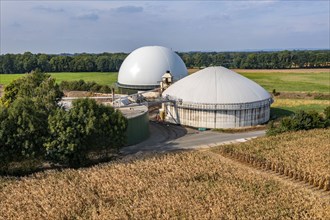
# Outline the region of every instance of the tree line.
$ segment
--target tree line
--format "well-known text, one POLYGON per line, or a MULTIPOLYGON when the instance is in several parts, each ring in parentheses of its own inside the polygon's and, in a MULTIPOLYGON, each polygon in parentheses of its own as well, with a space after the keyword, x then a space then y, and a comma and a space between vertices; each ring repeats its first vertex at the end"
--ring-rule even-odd
POLYGON ((280 69, 303 68, 323 68, 330 67, 330 50, 301 51, 286 51, 268 52, 220 52, 222 53, 211 52, 203 53, 199 52, 183 53, 179 53, 185 63, 187 67, 194 67, 223 66, 228 68, 249 69, 280 69))
MULTIPOLYGON (((185 63, 188 68, 200 68, 210 66, 223 66, 229 68, 254 69, 279 69, 302 68, 326 68, 330 67, 330 50, 315 50, 297 51, 299 50, 290 51, 265 52, 264 51, 258 52, 180 52, 178 53, 185 63)), ((44 72, 118 72, 123 60, 129 55, 126 53, 112 53, 90 54, 85 53, 79 54, 62 54, 58 55, 42 54, 33 54, 29 51, 22 54, 8 54, 0 55, 0 73, 25 73, 30 72, 38 68, 44 72)))
POLYGON ((37 54, 33 54, 30 52, 26 52, 23 54, 10 54, 0 55, 0 74, 3 73, 11 74, 12 73, 27 73, 37 69, 41 70, 43 72, 114 72, 118 71, 123 61, 128 54, 122 53, 113 53, 91 54, 63 54, 59 55, 37 54))

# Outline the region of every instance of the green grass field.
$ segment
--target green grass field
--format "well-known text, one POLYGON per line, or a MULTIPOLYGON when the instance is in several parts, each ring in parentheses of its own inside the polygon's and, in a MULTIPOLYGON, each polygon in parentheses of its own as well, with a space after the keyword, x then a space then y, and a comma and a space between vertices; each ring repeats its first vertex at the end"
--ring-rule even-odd
MULTIPOLYGON (((62 72, 60 73, 51 73, 51 75, 55 78, 57 83, 59 83, 62 81, 70 81, 79 80, 81 79, 85 81, 93 81, 100 84, 104 85, 108 85, 110 86, 117 81, 117 79, 118 73, 116 72, 68 72, 62 72)), ((24 76, 24 74, 0 74, 0 84, 7 85, 12 81, 20 77, 24 76)))
POLYGON ((296 99, 281 99, 275 98, 274 102, 271 107, 271 115, 278 117, 287 116, 292 114, 300 110, 309 111, 313 110, 319 112, 323 112, 326 107, 330 105, 330 100, 316 100, 296 99))
POLYGON ((266 89, 266 90, 271 92, 274 89, 279 92, 312 92, 329 93, 330 85, 330 73, 325 70, 322 72, 313 73, 289 72, 264 72, 262 73, 258 71, 256 72, 242 72, 241 74, 250 79, 258 83, 266 89))
MULTIPOLYGON (((273 70, 236 70, 237 72, 254 81, 258 83, 270 92, 274 89, 279 92, 310 92, 329 93, 330 89, 330 73, 328 69, 313 71, 309 71, 297 70, 295 73, 295 70, 279 71, 277 72, 273 70)), ((57 81, 59 83, 64 80, 70 81, 75 80, 94 81, 97 83, 107 85, 111 85, 117 81, 118 73, 116 72, 110 72, 105 73, 99 72, 79 72, 75 73, 67 72, 60 73, 50 73, 57 81)), ((23 76, 23 74, 0 74, 0 84, 7 85, 13 80, 23 76)))
MULTIPOLYGON (((314 72, 305 72, 301 71, 294 72, 294 70, 282 71, 277 72, 273 70, 258 70, 252 71, 238 70, 236 71, 250 79, 258 83, 270 92, 274 89, 279 92, 313 92, 328 93, 330 89, 330 72, 327 69, 314 72)), ((79 72, 75 73, 67 72, 60 73, 50 73, 56 80, 59 83, 64 80, 70 81, 75 80, 94 81, 100 84, 111 85, 117 81, 118 72, 110 72, 105 73, 99 72, 79 72)), ((7 85, 13 80, 23 76, 23 74, 0 74, 0 84, 7 85)))

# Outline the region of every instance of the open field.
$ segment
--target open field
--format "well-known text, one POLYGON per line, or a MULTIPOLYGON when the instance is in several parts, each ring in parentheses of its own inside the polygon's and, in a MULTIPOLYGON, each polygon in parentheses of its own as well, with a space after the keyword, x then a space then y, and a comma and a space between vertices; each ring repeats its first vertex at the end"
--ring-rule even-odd
POLYGON ((319 100, 299 99, 283 99, 275 98, 274 102, 271 106, 271 113, 272 115, 277 117, 286 116, 290 115, 300 110, 309 111, 313 110, 319 112, 319 113, 323 112, 326 107, 330 105, 330 100, 319 100))
MULTIPOLYGON (((59 83, 62 81, 71 81, 76 80, 93 81, 102 85, 108 85, 110 86, 117 81, 117 77, 118 73, 116 72, 79 72, 75 73, 69 72, 62 72, 58 73, 51 73, 51 75, 55 78, 57 83, 59 83)), ((24 75, 25 74, 0 74, 0 84, 7 85, 12 81, 24 75)))
MULTIPOLYGON (((286 73, 290 74, 291 73, 316 73, 329 72, 330 70, 329 68, 313 68, 309 69, 230 69, 236 72, 238 72, 242 74, 249 73, 278 73, 282 74, 286 73)), ((189 69, 188 70, 188 74, 194 73, 200 70, 201 69, 195 68, 191 68, 189 69)))
MULTIPOLYGON (((232 69, 236 72, 239 73, 248 78, 256 82, 262 86, 271 93, 274 89, 278 92, 312 92, 329 93, 330 89, 330 69, 325 68, 323 69, 232 69)), ((190 75, 200 69, 189 69, 188 71, 190 75)))
POLYGON ((279 73, 314 73, 329 72, 330 70, 329 68, 311 68, 309 69, 233 69, 234 71, 242 73, 279 73))
MULTIPOLYGON (((234 70, 250 79, 254 80, 270 92, 274 89, 278 92, 314 92, 329 93, 330 87, 330 69, 306 69, 284 70, 243 70, 234 70)), ((82 72, 76 73, 65 72, 61 73, 51 73, 51 75, 55 77, 58 83, 64 80, 70 81, 71 80, 77 80, 81 79, 87 81, 94 81, 101 84, 111 85, 117 81, 118 73, 114 72, 109 73, 91 72, 86 73, 82 72)), ((0 74, 0 84, 6 85, 13 80, 18 78, 24 74, 0 74)), ((191 69, 188 73, 193 73, 199 69, 191 69)))
POLYGON ((24 74, 0 74, 0 84, 5 86, 12 82, 14 80, 20 77, 24 76, 24 74))
MULTIPOLYGON (((278 92, 312 92, 329 93, 330 87, 330 69, 300 69, 278 70, 250 70, 236 69, 237 72, 258 83, 270 92, 272 92, 274 88, 278 92)), ((55 77, 58 83, 64 80, 70 81, 82 79, 86 81, 94 81, 101 84, 111 85, 117 81, 118 73, 114 72, 109 73, 91 72, 86 73, 82 72, 76 73, 65 72, 61 73, 51 73, 51 75, 55 77)), ((6 85, 15 79, 23 75, 24 74, 0 74, 0 84, 6 85)), ((197 69, 189 69, 189 74, 199 70, 197 69)))
POLYGON ((274 89, 278 92, 312 92, 329 93, 330 89, 330 69, 317 69, 320 71, 314 70, 315 71, 306 70, 306 73, 302 70, 296 70, 296 72, 293 70, 288 71, 262 70, 248 70, 250 71, 242 70, 237 70, 237 72, 254 81, 258 83, 270 92, 274 89))
MULTIPOLYGON (((330 216, 329 196, 320 198, 318 194, 309 189, 294 183, 289 180, 280 180, 271 175, 232 160, 223 157, 219 154, 207 150, 156 155, 142 156, 138 159, 128 158, 115 162, 77 170, 69 169, 61 171, 48 171, 19 179, 9 178, 0 178, 0 215, 5 219, 153 219, 245 219, 326 219, 330 216)), ((311 146, 317 147, 322 139, 320 150, 327 150, 324 134, 330 132, 321 130, 317 131, 301 132, 280 136, 274 141, 271 137, 253 140, 265 148, 264 152, 267 156, 267 148, 272 149, 272 154, 275 159, 284 157, 290 164, 300 166, 320 173, 328 171, 329 165, 329 155, 321 151, 315 151, 311 146), (292 160, 284 154, 288 152, 294 156, 292 160), (279 146, 279 150, 269 146, 270 143, 279 146)), ((234 146, 238 149, 246 147, 247 143, 234 146)))
MULTIPOLYGON (((227 152, 232 154, 237 153, 247 155, 252 155, 257 160, 277 164, 277 165, 281 164, 283 167, 302 173, 316 176, 324 179, 328 178, 330 182, 330 129, 318 129, 314 130, 294 132, 281 134, 280 136, 264 137, 260 138, 238 145, 233 145, 221 146, 213 151, 227 152)), ((330 184, 329 186, 328 185, 330 191, 330 184)))

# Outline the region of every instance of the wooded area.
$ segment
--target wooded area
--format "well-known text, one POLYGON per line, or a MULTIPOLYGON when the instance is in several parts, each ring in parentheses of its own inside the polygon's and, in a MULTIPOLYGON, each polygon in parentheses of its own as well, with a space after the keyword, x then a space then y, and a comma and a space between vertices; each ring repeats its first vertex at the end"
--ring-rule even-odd
MULTIPOLYGON (((211 66, 223 66, 228 68, 251 69, 279 69, 302 68, 326 68, 330 67, 330 50, 300 51, 286 51, 268 52, 183 52, 178 53, 185 63, 188 68, 197 68, 211 66)), ((40 54, 32 54, 30 51, 23 54, 10 54, 0 55, 0 73, 27 73, 38 68, 44 72, 117 72, 128 53, 112 53, 90 54, 85 53, 79 54, 62 54, 58 55, 40 54)))
POLYGON ((63 166, 73 166, 73 167, 85 165, 99 159, 105 159, 112 153, 117 153, 119 148, 126 144, 126 138, 127 120, 120 111, 112 107, 99 104, 94 99, 77 99, 73 101, 71 109, 65 109, 59 102, 64 94, 54 78, 49 74, 34 71, 30 74, 27 74, 20 78, 15 80, 6 87, 0 101, 0 175, 17 174, 22 174, 30 170, 35 170, 39 167, 43 167, 44 162, 51 163, 63 166))

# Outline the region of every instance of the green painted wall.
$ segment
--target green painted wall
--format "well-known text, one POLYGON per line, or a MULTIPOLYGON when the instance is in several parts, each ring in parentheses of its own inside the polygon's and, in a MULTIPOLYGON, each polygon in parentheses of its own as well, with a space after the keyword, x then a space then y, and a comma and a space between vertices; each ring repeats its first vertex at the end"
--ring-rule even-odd
POLYGON ((127 145, 131 145, 139 143, 148 138, 150 133, 149 132, 149 121, 148 112, 145 112, 145 113, 136 117, 128 119, 127 136, 127 145))

